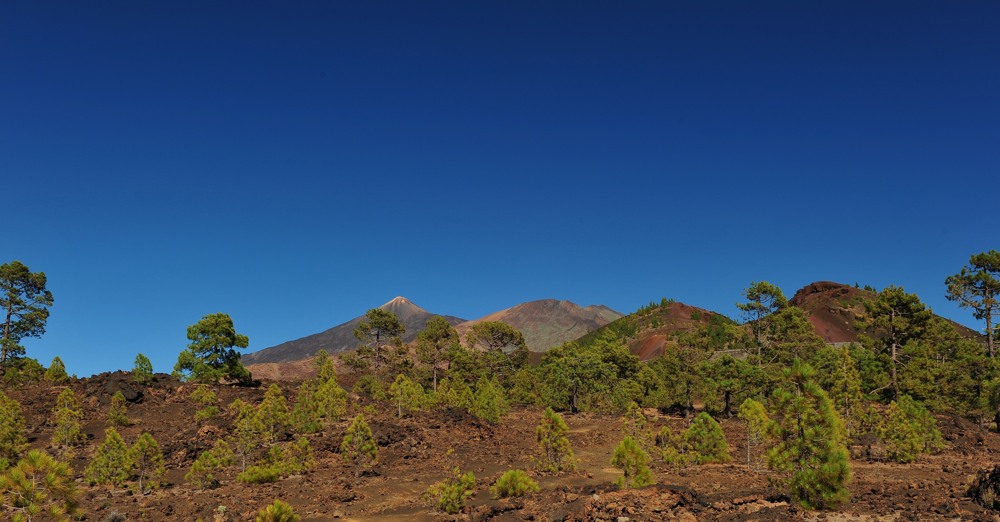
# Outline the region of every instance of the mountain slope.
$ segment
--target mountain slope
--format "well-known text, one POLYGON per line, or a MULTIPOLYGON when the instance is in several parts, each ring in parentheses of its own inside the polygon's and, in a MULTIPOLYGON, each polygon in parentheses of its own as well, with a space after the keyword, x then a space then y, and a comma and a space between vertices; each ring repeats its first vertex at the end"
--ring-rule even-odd
POLYGON ((463 336, 476 324, 487 321, 503 321, 523 333, 529 351, 541 352, 578 338, 621 317, 621 314, 603 305, 594 305, 583 307, 569 301, 552 299, 545 299, 520 304, 456 326, 457 331, 463 336))
MULTIPOLYGON (((362 315, 325 331, 243 355, 242 360, 245 365, 265 363, 280 363, 310 358, 320 349, 324 349, 333 354, 356 348, 358 343, 353 334, 354 329, 366 318, 362 315)), ((418 332, 424 328, 428 320, 436 315, 416 305, 404 297, 396 297, 378 308, 393 312, 405 326, 405 332, 402 338, 406 343, 415 339, 418 332)), ((465 319, 449 316, 443 316, 453 325, 463 323, 465 319)))

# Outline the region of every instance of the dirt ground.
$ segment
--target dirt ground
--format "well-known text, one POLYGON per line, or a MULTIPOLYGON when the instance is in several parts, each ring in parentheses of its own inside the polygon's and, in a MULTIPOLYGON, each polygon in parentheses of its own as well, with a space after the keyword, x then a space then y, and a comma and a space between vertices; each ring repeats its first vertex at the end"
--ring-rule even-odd
MULTIPOLYGON (((88 443, 72 463, 79 476, 102 439, 110 396, 119 389, 133 400, 128 412, 135 425, 119 429, 128 444, 146 430, 161 444, 168 465, 167 486, 148 495, 132 494, 129 490, 79 485, 88 520, 102 520, 115 511, 130 520, 251 521, 259 509, 279 498, 291 504, 304 521, 397 520, 583 521, 802 520, 815 521, 1000 520, 1000 513, 986 510, 965 497, 966 484, 977 470, 995 465, 1000 438, 963 419, 939 416, 939 425, 949 445, 945 451, 910 464, 852 461, 851 501, 834 512, 806 512, 794 506, 769 484, 774 477, 760 465, 747 465, 747 450, 743 424, 735 418, 722 421, 734 460, 730 464, 694 466, 677 469, 655 462, 655 486, 620 492, 611 484, 621 473, 609 464, 614 447, 622 438, 620 417, 594 414, 565 414, 570 440, 579 462, 577 471, 545 476, 531 471, 540 409, 514 408, 499 427, 480 422, 458 410, 417 412, 398 419, 390 406, 374 403, 375 415, 369 421, 379 445, 379 460, 372 473, 357 479, 336 452, 351 417, 371 402, 352 395, 347 417, 324 432, 309 436, 317 464, 311 471, 270 484, 248 486, 235 481, 236 469, 222 473, 220 488, 199 491, 182 480, 195 457, 226 432, 230 419, 223 417, 203 422, 194 421, 196 405, 187 399, 191 387, 161 374, 149 387, 134 385, 122 372, 75 381, 70 384, 84 408, 88 443), (454 516, 436 512, 422 495, 431 484, 447 477, 454 466, 476 474, 476 492, 465 513, 454 516), (488 488, 502 473, 510 468, 528 470, 542 491, 516 500, 494 500, 488 488)), ((23 404, 31 447, 47 448, 52 430, 47 421, 61 387, 43 383, 3 391, 23 404)), ((215 389, 223 406, 236 398, 259 403, 265 389, 220 386, 215 389)), ((667 423, 676 431, 684 428, 690 420, 646 410, 654 430, 667 423)), ((294 398, 295 383, 279 382, 288 398, 294 398)))

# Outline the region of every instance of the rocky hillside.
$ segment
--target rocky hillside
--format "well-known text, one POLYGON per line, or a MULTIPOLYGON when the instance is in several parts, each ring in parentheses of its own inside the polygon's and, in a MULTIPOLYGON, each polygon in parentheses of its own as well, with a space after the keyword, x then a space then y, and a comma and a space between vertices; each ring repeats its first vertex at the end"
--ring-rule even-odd
POLYGON ((463 336, 476 324, 486 321, 500 321, 506 323, 522 332, 529 350, 535 352, 541 352, 579 338, 623 316, 622 314, 602 305, 594 305, 583 307, 569 301, 550 299, 545 299, 520 304, 456 326, 457 331, 463 336))
MULTIPOLYGON (((280 363, 311 358, 319 349, 324 349, 333 354, 355 349, 358 341, 353 334, 354 329, 364 320, 364 314, 349 321, 324 331, 248 354, 242 356, 243 363, 248 366, 264 363, 280 363)), ((414 340, 418 332, 424 328, 429 319, 436 315, 418 306, 404 297, 396 297, 378 308, 392 312, 403 322, 406 331, 402 338, 406 343, 414 340)), ((453 326, 466 320, 451 316, 444 316, 453 326)))

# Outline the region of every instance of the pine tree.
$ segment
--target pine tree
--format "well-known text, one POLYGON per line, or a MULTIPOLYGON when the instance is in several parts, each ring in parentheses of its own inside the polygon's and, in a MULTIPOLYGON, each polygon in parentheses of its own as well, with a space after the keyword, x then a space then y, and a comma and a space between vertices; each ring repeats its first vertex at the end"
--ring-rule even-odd
POLYGON ((495 380, 482 378, 477 383, 469 413, 480 419, 485 420, 493 424, 498 424, 502 418, 507 412, 509 407, 506 398, 504 390, 495 380))
POLYGON ((855 436, 860 418, 864 411, 864 401, 861 389, 861 382, 860 373, 848 347, 844 346, 840 350, 838 361, 833 373, 830 397, 845 426, 845 435, 849 441, 855 436))
POLYGON ((159 445, 149 433, 144 432, 129 450, 129 459, 134 464, 138 482, 138 492, 145 494, 161 485, 165 472, 164 459, 159 445))
POLYGON ((660 452, 662 461, 667 464, 680 468, 688 463, 688 450, 682 434, 684 433, 674 434, 668 425, 664 425, 660 430, 655 440, 656 446, 660 452))
POLYGON ((273 444, 287 432, 291 427, 291 415, 287 403, 287 401, 280 388, 277 384, 271 384, 264 396, 263 400, 259 406, 257 415, 258 414, 260 421, 263 425, 265 439, 268 444, 273 444))
POLYGON ((27 440, 25 436, 25 421, 20 404, 0 391, 0 472, 5 470, 17 461, 27 445, 27 440))
POLYGON ((121 486, 131 477, 134 465, 129 456, 129 451, 119 433, 113 428, 107 428, 105 432, 105 440, 99 447, 96 455, 85 470, 85 475, 89 483, 93 485, 106 485, 121 486))
POLYGON ((576 461, 567 436, 568 427, 563 418, 549 406, 544 413, 540 423, 536 429, 536 437, 539 452, 536 462, 536 468, 541 471, 550 472, 570 471, 576 468, 576 461))
POLYGON ((827 509, 835 507, 850 498, 846 485, 851 478, 847 450, 844 444, 843 426, 828 396, 814 381, 814 369, 795 358, 791 367, 785 370, 785 377, 790 385, 789 389, 779 388, 773 393, 774 415, 768 427, 768 434, 776 443, 768 452, 768 467, 777 471, 790 474, 787 484, 792 498, 808 509, 827 509))
POLYGON ((234 454, 240 457, 241 471, 246 471, 248 462, 254 455, 257 449, 263 445, 265 428, 256 409, 238 398, 230 404, 229 408, 235 415, 231 440, 234 454))
POLYGON ((223 439, 218 439, 210 450, 202 452, 194 462, 188 473, 184 476, 184 480, 191 482, 193 486, 203 489, 208 489, 219 485, 214 473, 219 470, 232 465, 234 457, 233 453, 228 443, 223 439))
POLYGON ((131 373, 133 381, 145 385, 149 384, 152 380, 153 376, 153 367, 150 359, 140 352, 136 357, 134 362, 134 366, 131 373))
POLYGON ((884 420, 878 428, 879 435, 886 445, 886 450, 889 458, 897 462, 906 463, 914 462, 920 454, 932 453, 943 448, 944 444, 942 436, 938 429, 934 417, 921 405, 906 395, 901 395, 898 401, 891 402, 887 408, 884 420))
POLYGON ((389 388, 389 395, 392 400, 397 406, 397 414, 401 419, 404 409, 410 411, 419 410, 426 401, 426 395, 421 385, 411 380, 403 374, 399 374, 389 388))
POLYGON ((756 470, 757 459, 752 459, 753 451, 752 447, 755 443, 759 445, 765 438, 767 429, 770 421, 765 408, 760 402, 752 399, 747 399, 740 405, 738 416, 746 423, 747 429, 747 466, 751 466, 756 470))
POLYGON ((653 483, 652 472, 649 466, 650 458, 632 436, 626 436, 615 449, 611 461, 612 465, 623 470, 623 476, 615 483, 622 489, 645 486, 653 483))
POLYGON ((64 522, 81 518, 83 513, 78 506, 78 494, 71 469, 68 464, 58 461, 46 453, 39 450, 32 450, 13 467, 0 476, 0 512, 9 514, 11 522, 28 522, 34 519, 43 519, 64 522))
POLYGON ((257 522, 299 522, 302 518, 296 514, 290 505, 280 500, 275 500, 272 504, 261 510, 259 512, 255 520, 257 522))
POLYGON ((626 412, 623 419, 623 430, 625 434, 639 440, 646 428, 647 420, 641 408, 636 402, 632 401, 628 405, 626 412))
POLYGON ((65 365, 59 356, 53 357, 53 359, 44 375, 44 379, 55 384, 64 384, 70 381, 66 371, 65 365))
POLYGON ((127 411, 127 402, 121 391, 117 391, 112 397, 111 404, 106 424, 112 427, 119 426, 119 427, 132 425, 132 421, 128 418, 127 411))
POLYGON ((731 460, 729 453, 728 445, 721 427, 708 413, 702 412, 694 420, 684 434, 684 441, 692 453, 692 458, 697 464, 716 463, 725 463, 731 460))
POLYGON ((197 385, 190 395, 189 398, 202 407, 195 412, 195 420, 202 421, 217 415, 220 411, 217 405, 218 399, 214 391, 207 385, 197 385))
POLYGON ((74 452, 74 448, 83 442, 85 438, 81 428, 80 422, 83 417, 83 413, 71 388, 66 388, 59 395, 52 413, 53 417, 52 422, 54 427, 51 444, 61 458, 71 458, 74 452))
POLYGON ((346 432, 340 448, 344 460, 355 468, 355 476, 361 476, 362 472, 369 468, 377 461, 378 449, 371 430, 363 414, 358 414, 346 432))

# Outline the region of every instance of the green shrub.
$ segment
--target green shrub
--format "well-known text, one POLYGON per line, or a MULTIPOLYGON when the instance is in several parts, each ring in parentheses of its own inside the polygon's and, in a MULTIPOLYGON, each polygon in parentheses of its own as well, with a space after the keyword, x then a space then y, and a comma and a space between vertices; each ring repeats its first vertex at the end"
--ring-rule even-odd
POLYGON ((134 366, 131 373, 133 381, 145 385, 151 383, 153 376, 153 367, 151 361, 144 354, 140 353, 135 357, 134 366))
POLYGON ((117 391, 112 398, 108 416, 106 424, 112 427, 119 426, 128 426, 132 424, 132 422, 127 415, 127 402, 121 391, 117 391))
POLYGON ((259 511, 255 521, 258 522, 299 522, 301 519, 294 511, 290 505, 280 500, 275 500, 272 504, 259 511))
POLYGON ((696 464, 717 463, 725 463, 731 460, 727 442, 720 426, 708 413, 702 412, 694 420, 684 434, 684 440, 691 453, 691 457, 696 464))
POLYGON ((44 379, 56 384, 63 384, 69 382, 69 377, 67 374, 65 366, 60 357, 56 356, 53 359, 49 367, 44 374, 44 379))
POLYGON ((620 489, 625 489, 653 484, 652 472, 649 466, 650 458, 632 436, 626 436, 615 449, 611 462, 613 466, 623 470, 623 477, 616 482, 620 489))
POLYGON ((536 430, 536 438, 538 445, 538 455, 536 459, 536 467, 539 471, 550 472, 568 471, 575 469, 576 461, 567 436, 568 427, 561 416, 550 407, 543 413, 542 419, 536 430))
POLYGON ((470 472, 463 474, 457 466, 453 471, 453 478, 443 480, 431 486, 424 495, 431 500, 436 508, 450 514, 457 514, 463 510, 466 500, 474 494, 476 482, 474 474, 470 472))
POLYGON ((270 463, 264 463, 247 467, 246 470, 237 475, 237 480, 244 483, 257 484, 276 482, 281 477, 282 469, 280 464, 270 463))
POLYGON ((519 497, 531 493, 539 491, 539 487, 537 483, 528 476, 527 473, 521 470, 507 470, 496 482, 490 489, 495 498, 519 497))

